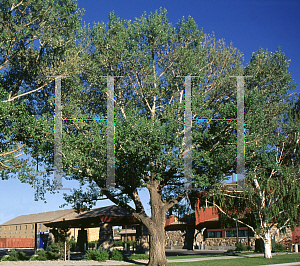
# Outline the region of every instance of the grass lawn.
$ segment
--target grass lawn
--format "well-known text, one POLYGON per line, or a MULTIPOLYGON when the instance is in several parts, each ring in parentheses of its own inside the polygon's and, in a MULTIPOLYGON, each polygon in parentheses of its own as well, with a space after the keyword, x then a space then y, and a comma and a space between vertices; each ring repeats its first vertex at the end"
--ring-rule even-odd
MULTIPOLYGON (((266 259, 262 257, 249 257, 229 259, 206 260, 202 261, 186 262, 170 262, 170 266, 200 266, 198 265, 205 266, 250 266, 261 265, 278 264, 283 263, 300 262, 300 253, 295 254, 273 255, 273 259, 266 259)), ((183 259, 199 257, 213 257, 208 255, 209 256, 180 256, 172 257, 172 258, 177 259, 183 259)), ((139 262, 139 265, 147 265, 145 264, 140 264, 139 262)), ((213 256, 216 257, 220 255, 218 255, 213 256)), ((171 257, 168 257, 169 260, 171 257)), ((106 265, 109 266, 113 266, 111 265, 106 265)))
MULTIPOLYGON (((276 264, 285 263, 296 262, 300 262, 300 254, 288 254, 286 255, 273 255, 273 259, 266 259, 263 257, 249 257, 251 258, 245 257, 243 258, 229 259, 211 260, 201 261, 201 266, 213 266, 211 265, 218 266, 248 266, 261 265, 276 264)), ((185 265, 192 266, 200 265, 200 264, 199 260, 195 262, 179 262, 169 263, 173 266, 185 265)))

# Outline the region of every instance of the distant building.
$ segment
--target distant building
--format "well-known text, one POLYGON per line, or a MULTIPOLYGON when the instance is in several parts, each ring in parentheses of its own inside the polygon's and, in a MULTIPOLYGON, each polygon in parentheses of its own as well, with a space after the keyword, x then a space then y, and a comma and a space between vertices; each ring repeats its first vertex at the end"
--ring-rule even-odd
POLYGON ((49 232, 50 228, 44 225, 44 224, 64 216, 75 211, 71 209, 66 210, 62 210, 40 213, 26 215, 22 215, 12 219, 0 225, 0 238, 34 238, 35 234, 35 225, 37 228, 37 232, 49 232))

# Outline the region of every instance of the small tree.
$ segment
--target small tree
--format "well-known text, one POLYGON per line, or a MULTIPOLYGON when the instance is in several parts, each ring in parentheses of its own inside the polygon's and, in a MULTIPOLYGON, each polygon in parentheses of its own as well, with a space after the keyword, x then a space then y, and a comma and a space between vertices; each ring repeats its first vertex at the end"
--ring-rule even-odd
POLYGON ((299 206, 300 206, 299 157, 300 123, 298 109, 289 97, 288 90, 292 90, 296 87, 292 83, 291 75, 288 71, 289 62, 279 48, 274 54, 261 49, 253 55, 250 62, 245 69, 245 75, 254 74, 254 78, 247 82, 245 93, 246 147, 245 145, 246 157, 245 190, 230 189, 228 185, 216 185, 214 193, 208 193, 207 197, 218 210, 220 215, 224 215, 247 226, 259 237, 263 239, 265 248, 265 258, 271 258, 271 238, 288 227, 293 230, 295 225, 300 223, 299 206))

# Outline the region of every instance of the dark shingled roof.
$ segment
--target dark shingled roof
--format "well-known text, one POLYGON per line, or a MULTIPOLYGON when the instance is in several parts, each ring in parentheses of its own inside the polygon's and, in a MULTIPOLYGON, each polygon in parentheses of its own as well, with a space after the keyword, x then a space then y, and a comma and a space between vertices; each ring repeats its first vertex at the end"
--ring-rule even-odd
POLYGON ((110 205, 112 206, 108 206, 94 209, 77 214, 76 212, 72 212, 68 214, 63 217, 58 217, 57 219, 50 221, 53 222, 58 222, 63 220, 66 221, 81 219, 87 218, 91 218, 103 216, 112 217, 132 217, 132 215, 127 211, 121 207, 114 205, 110 205))
POLYGON ((12 219, 0 225, 13 225, 24 224, 39 223, 50 222, 54 220, 58 219, 75 211, 72 209, 67 209, 65 210, 61 210, 48 212, 31 214, 27 215, 22 215, 12 219))
POLYGON ((108 206, 89 210, 90 211, 85 211, 78 214, 74 212, 68 214, 62 217, 60 217, 52 221, 45 224, 47 227, 62 228, 66 227, 73 228, 86 228, 99 227, 103 223, 108 223, 116 225, 139 223, 130 213, 123 208, 115 205, 110 205, 112 206, 108 206))

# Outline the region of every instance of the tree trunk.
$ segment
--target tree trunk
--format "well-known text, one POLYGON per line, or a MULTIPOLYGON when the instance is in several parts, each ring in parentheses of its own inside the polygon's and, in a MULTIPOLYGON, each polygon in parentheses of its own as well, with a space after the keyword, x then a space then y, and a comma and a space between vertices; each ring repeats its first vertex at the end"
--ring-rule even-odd
POLYGON ((164 227, 165 227, 166 214, 167 210, 164 203, 162 202, 161 193, 162 189, 158 180, 154 180, 146 187, 148 188, 151 200, 151 222, 146 224, 145 224, 148 229, 150 241, 149 260, 148 266, 170 266, 166 258, 165 249, 165 231, 164 227))
POLYGON ((264 257, 270 259, 272 258, 271 247, 271 236, 269 231, 267 231, 267 234, 266 232, 264 239, 263 237, 264 245, 264 257))
POLYGON ((169 264, 166 258, 165 249, 165 232, 163 227, 162 230, 158 228, 157 229, 159 230, 152 230, 155 231, 150 234, 149 233, 150 241, 149 260, 148 266, 169 266, 169 264))

